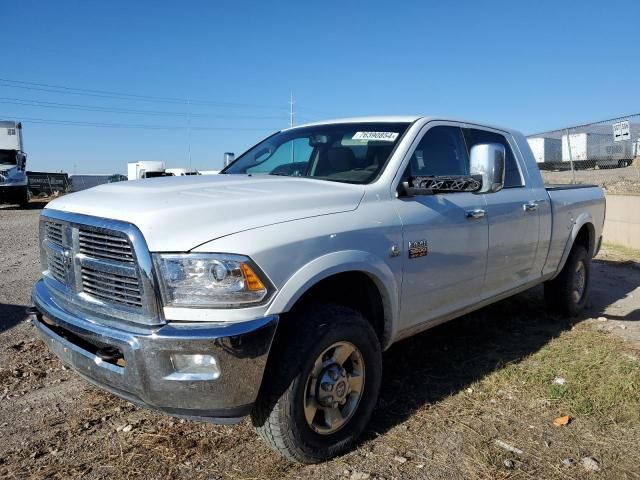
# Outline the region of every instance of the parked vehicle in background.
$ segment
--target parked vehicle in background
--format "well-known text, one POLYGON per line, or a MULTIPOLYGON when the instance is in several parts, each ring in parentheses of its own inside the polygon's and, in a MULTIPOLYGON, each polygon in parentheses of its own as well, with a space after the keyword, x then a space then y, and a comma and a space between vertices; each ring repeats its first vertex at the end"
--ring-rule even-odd
POLYGON ((45 195, 48 196, 55 195, 67 192, 70 184, 68 174, 61 172, 49 172, 27 171, 28 187, 33 196, 45 195))
POLYGON ((562 143, 560 139, 545 137, 535 137, 531 138, 526 138, 539 168, 543 169, 548 168, 556 168, 560 166, 562 161, 562 143))
POLYGON ((114 183, 122 181, 127 181, 128 179, 129 178, 125 175, 119 174, 113 174, 108 177, 108 182, 106 183, 114 183))
POLYGON ((526 139, 516 130, 438 118, 406 116, 345 119, 297 127, 278 132, 247 151, 217 175, 185 177, 103 186, 50 201, 41 216, 42 277, 33 288, 33 323, 49 347, 70 366, 97 385, 135 403, 176 415, 230 424, 249 414, 262 439, 290 461, 319 462, 347 450, 364 430, 374 409, 382 382, 382 352, 397 341, 544 282, 547 306, 569 317, 579 314, 588 299, 591 261, 600 248, 605 206, 603 191, 598 186, 545 186, 526 139))
POLYGON ((0 121, 0 202, 11 203, 16 203, 23 207, 27 205, 29 201, 29 196, 28 181, 26 173, 26 165, 27 157, 23 147, 22 123, 13 121, 0 121))
POLYGON ((69 191, 72 192, 76 192, 84 190, 100 185, 104 184, 109 183, 110 174, 75 174, 69 176, 69 180, 70 184, 69 191))
POLYGON ((201 173, 194 169, 180 168, 167 168, 166 171, 167 175, 178 176, 184 176, 201 175, 199 174, 201 173))
POLYGON ((220 170, 202 170, 198 172, 201 175, 215 175, 220 173, 220 170))
POLYGON ((613 133, 588 132, 574 133, 562 136, 562 161, 567 167, 572 160, 574 164, 574 168, 603 167, 625 167, 631 165, 636 154, 634 142, 630 141, 614 141, 613 133))
POLYGON ((138 162, 134 162, 128 163, 128 180, 134 180, 167 176, 165 163, 161 161, 142 161, 138 162))

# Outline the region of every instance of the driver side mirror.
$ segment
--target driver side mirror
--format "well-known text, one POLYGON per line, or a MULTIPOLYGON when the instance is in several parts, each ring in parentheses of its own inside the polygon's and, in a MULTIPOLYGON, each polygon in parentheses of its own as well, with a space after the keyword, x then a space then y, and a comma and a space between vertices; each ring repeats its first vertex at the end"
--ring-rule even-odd
POLYGON ((472 147, 470 153, 470 175, 477 175, 482 177, 482 186, 475 193, 481 194, 486 193, 495 193, 502 189, 504 184, 505 166, 505 147, 497 143, 488 143, 486 144, 478 144, 472 147))

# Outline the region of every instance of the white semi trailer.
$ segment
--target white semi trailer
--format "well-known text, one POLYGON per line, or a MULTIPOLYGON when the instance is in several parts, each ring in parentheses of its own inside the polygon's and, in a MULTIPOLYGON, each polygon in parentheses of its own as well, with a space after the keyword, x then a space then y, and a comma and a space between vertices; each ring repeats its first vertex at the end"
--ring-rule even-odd
POLYGON ((636 154, 634 142, 630 141, 614 141, 613 133, 587 132, 577 133, 562 136, 562 160, 567 166, 571 160, 574 164, 574 167, 583 168, 596 167, 625 167, 631 165, 636 154))
POLYGON ((534 137, 526 139, 528 142, 539 168, 553 168, 559 166, 562 161, 562 144, 561 139, 545 137, 534 137))
POLYGON ((12 203, 16 203, 22 206, 26 206, 29 200, 28 181, 26 173, 26 155, 23 148, 22 127, 21 122, 9 121, 0 121, 0 202, 12 203))
POLYGON ((134 180, 166 176, 166 166, 164 162, 160 161, 141 161, 139 162, 134 162, 128 163, 128 180, 134 180))

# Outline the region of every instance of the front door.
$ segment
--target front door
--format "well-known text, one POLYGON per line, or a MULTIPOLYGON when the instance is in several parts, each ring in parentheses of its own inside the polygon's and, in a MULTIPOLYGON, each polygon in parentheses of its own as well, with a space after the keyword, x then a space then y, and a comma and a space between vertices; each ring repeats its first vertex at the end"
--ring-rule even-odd
POLYGON ((505 147, 505 176, 503 189, 496 193, 484 195, 487 204, 486 208, 489 225, 489 246, 485 287, 485 297, 492 297, 526 284, 540 275, 540 271, 534 271, 534 264, 538 247, 540 225, 539 220, 540 199, 535 197, 535 191, 525 186, 525 176, 519 165, 509 141, 502 133, 479 128, 466 128, 464 132, 467 145, 470 150, 474 144, 499 143, 505 147))
MULTIPOLYGON (((427 196, 399 197, 395 204, 403 226, 403 274, 400 329, 405 329, 428 322, 477 302, 482 298, 488 243, 488 223, 486 215, 485 196, 467 192, 452 192, 427 196)), ((469 159, 461 129, 453 124, 438 124, 430 123, 411 156, 405 176, 455 175, 469 175, 469 159)))

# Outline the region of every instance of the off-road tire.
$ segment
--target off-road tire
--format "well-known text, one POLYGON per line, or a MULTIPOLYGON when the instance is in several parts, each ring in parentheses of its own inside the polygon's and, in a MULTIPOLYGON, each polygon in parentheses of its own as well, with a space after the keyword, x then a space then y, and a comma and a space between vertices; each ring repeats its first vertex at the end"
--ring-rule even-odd
POLYGON ((315 305, 299 312, 293 313, 281 323, 272 349, 259 396, 251 415, 252 421, 259 435, 269 447, 289 460, 304 463, 316 463, 335 456, 349 449, 366 427, 378 398, 382 374, 382 364, 380 343, 371 325, 359 312, 349 308, 333 305, 315 305), (304 416, 304 398, 307 378, 316 360, 322 352, 336 342, 350 342, 360 350, 365 366, 365 380, 359 404, 348 422, 334 433, 322 435, 311 429, 304 416))
POLYGON ((559 313, 567 317, 574 317, 580 314, 584 308, 587 301, 590 282, 590 276, 591 260, 586 249, 581 245, 574 245, 560 274, 552 280, 545 282, 544 289, 545 301, 548 309, 553 312, 559 313), (583 294, 577 302, 573 295, 576 270, 581 261, 584 266, 585 278, 583 294))

